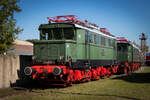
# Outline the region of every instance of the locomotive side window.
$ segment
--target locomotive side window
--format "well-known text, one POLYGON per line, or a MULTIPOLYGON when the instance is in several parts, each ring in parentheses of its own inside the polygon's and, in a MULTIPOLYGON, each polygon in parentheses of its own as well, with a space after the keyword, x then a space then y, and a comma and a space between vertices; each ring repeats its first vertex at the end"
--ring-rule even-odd
POLYGON ((89 41, 90 43, 94 43, 94 37, 92 33, 91 33, 89 37, 89 41))
POLYGON ((128 49, 130 52, 132 50, 131 46, 129 46, 128 49))
POLYGON ((97 38, 97 44, 100 44, 100 35, 98 35, 97 38))
POLYGON ((115 40, 113 38, 112 43, 112 47, 115 47, 115 40))
POLYGON ((88 31, 85 31, 85 43, 88 43, 88 31))
POLYGON ((101 45, 105 46, 105 37, 103 36, 101 36, 101 45))
POLYGON ((103 36, 101 36, 101 45, 103 45, 103 36))
POLYGON ((111 39, 110 42, 110 46, 114 47, 113 46, 113 39, 111 39))
POLYGON ((97 42, 97 36, 98 35, 94 34, 94 41, 95 45, 97 42))
POLYGON ((105 45, 108 46, 109 46, 108 41, 107 37, 106 39, 105 37, 105 45))
POLYGON ((74 30, 71 28, 65 28, 63 29, 64 33, 64 39, 69 39, 73 40, 74 38, 74 30))
POLYGON ((111 39, 108 39, 108 45, 111 46, 111 39))

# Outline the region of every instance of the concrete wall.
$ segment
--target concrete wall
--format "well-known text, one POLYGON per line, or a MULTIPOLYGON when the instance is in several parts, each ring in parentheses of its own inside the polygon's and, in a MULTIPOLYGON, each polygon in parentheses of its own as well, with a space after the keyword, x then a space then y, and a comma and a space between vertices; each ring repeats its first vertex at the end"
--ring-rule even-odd
POLYGON ((20 63, 19 56, 13 55, 0 55, 0 88, 5 88, 10 87, 11 84, 16 82, 17 79, 18 81, 18 72, 20 69, 20 63))

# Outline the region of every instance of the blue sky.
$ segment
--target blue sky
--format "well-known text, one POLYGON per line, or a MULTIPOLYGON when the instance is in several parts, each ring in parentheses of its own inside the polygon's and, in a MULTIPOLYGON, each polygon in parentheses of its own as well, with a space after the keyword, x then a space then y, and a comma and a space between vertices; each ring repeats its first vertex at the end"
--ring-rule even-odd
POLYGON ((47 17, 52 17, 60 15, 77 15, 82 20, 86 19, 90 22, 91 22, 95 23, 101 27, 105 27, 106 28, 114 35, 118 37, 118 36, 125 37, 130 40, 139 43, 139 37, 140 33, 144 32, 148 38, 147 43, 150 47, 150 0, 19 0, 21 1, 17 4, 21 7, 22 11, 21 13, 15 13, 15 18, 17 22, 17 26, 24 29, 24 30, 19 36, 18 34, 18 38, 23 40, 30 39, 38 39, 39 37, 38 25, 45 23, 48 23, 47 17))

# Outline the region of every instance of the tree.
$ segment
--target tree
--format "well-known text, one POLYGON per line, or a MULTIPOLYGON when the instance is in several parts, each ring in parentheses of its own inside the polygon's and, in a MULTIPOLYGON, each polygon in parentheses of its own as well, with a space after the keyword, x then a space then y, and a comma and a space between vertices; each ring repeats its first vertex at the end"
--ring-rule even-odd
POLYGON ((14 13, 16 12, 20 12, 21 10, 19 6, 18 7, 17 2, 19 2, 19 0, 0 0, 0 54, 1 54, 7 51, 13 44, 15 37, 16 39, 17 34, 18 34, 23 30, 18 27, 16 27, 16 20, 14 18, 14 13))

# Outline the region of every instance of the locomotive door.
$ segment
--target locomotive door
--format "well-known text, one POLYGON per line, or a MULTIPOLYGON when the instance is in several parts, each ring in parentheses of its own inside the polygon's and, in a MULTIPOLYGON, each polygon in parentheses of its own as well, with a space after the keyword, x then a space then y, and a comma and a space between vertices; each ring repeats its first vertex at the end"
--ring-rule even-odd
POLYGON ((90 51, 89 40, 89 38, 88 34, 89 36, 88 31, 85 31, 85 58, 87 61, 88 63, 89 61, 90 57, 90 53, 89 55, 90 51))

